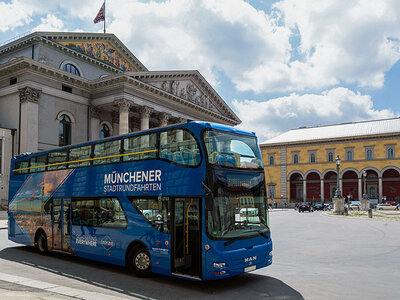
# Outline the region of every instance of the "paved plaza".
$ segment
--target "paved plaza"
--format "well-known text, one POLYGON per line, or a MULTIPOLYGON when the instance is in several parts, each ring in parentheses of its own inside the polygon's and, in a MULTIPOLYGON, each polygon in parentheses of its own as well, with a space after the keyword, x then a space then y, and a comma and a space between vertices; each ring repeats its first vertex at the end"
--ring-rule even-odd
MULTIPOLYGON (((355 216, 349 217, 328 215, 324 212, 300 213, 294 210, 274 210, 270 212, 274 251, 274 262, 270 267, 224 280, 208 282, 195 282, 162 276, 156 276, 152 278, 138 278, 129 274, 124 268, 90 261, 55 253, 45 256, 38 255, 33 248, 19 245, 7 240, 7 229, 0 230, 0 298, 15 299, 27 297, 31 299, 68 299, 72 297, 86 299, 137 298, 142 299, 180 299, 184 298, 197 299, 370 299, 400 299, 400 222, 387 218, 377 217, 371 218, 355 216)), ((3 213, 0 217, 4 219, 3 213)))

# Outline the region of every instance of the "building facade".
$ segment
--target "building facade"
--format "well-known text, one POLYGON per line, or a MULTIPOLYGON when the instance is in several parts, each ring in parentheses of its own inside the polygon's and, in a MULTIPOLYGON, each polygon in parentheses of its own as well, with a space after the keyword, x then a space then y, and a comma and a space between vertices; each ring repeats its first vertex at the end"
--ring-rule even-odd
POLYGON ((337 185, 337 174, 336 159, 338 155, 341 161, 339 168, 339 185, 343 196, 354 200, 358 200, 367 195, 369 199, 384 200, 400 200, 400 118, 341 124, 336 125, 294 129, 268 140, 260 145, 262 153, 269 199, 275 202, 282 202, 292 203, 304 201, 329 202, 333 198, 337 185))
POLYGON ((197 70, 177 71, 149 71, 114 34, 91 33, 76 33, 36 32, 0 46, 0 128, 0 143, 2 168, 0 172, 0 200, 4 201, 7 197, 6 186, 8 185, 9 163, 12 156, 20 153, 35 152, 121 134, 193 120, 200 120, 232 125, 240 124, 240 120, 224 101, 197 70))

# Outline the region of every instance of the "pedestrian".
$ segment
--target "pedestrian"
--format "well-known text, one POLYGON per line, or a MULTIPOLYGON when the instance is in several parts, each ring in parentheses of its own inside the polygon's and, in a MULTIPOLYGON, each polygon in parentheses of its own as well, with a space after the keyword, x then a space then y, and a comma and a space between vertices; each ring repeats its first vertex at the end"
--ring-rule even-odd
POLYGON ((284 205, 286 209, 287 206, 287 203, 285 201, 284 205))
POLYGON ((398 202, 395 209, 395 210, 399 210, 400 204, 398 202))

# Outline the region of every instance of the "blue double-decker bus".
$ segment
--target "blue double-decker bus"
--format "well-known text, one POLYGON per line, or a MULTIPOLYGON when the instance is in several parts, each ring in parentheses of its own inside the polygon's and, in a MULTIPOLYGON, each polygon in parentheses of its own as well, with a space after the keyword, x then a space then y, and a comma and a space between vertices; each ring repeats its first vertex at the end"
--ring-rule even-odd
POLYGON ((80 257, 128 267, 136 275, 143 276, 156 273, 197 280, 211 280, 237 275, 267 266, 272 263, 272 245, 269 226, 264 174, 261 156, 256 135, 226 126, 201 122, 188 122, 180 124, 60 148, 53 150, 31 154, 22 154, 12 158, 9 194, 9 239, 18 243, 34 246, 43 254, 50 250, 59 251, 80 257))

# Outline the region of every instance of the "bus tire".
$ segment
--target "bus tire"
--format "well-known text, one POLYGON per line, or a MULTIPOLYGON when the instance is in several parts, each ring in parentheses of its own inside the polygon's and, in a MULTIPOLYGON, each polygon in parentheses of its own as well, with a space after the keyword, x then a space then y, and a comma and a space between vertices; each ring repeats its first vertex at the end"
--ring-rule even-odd
POLYGON ((151 260, 149 252, 144 246, 140 245, 135 246, 129 250, 127 264, 130 271, 137 276, 142 277, 146 277, 151 275, 152 274, 151 269, 151 260))
POLYGON ((35 245, 38 252, 43 255, 47 254, 48 251, 47 240, 46 234, 42 231, 39 231, 39 232, 36 237, 35 245))

